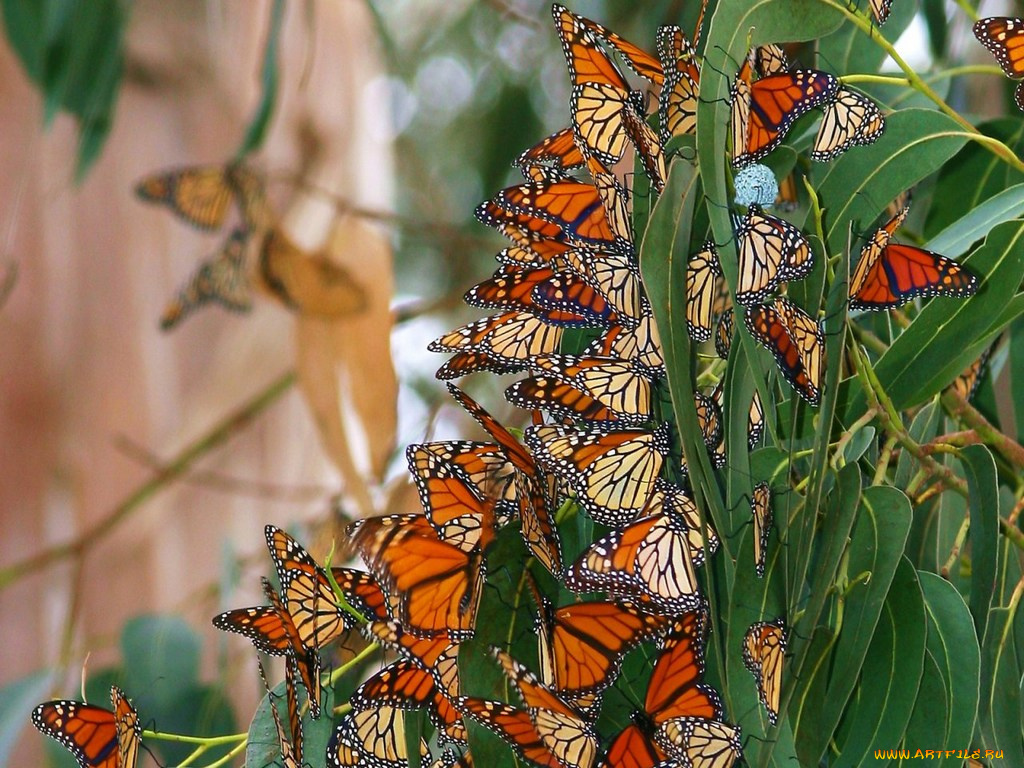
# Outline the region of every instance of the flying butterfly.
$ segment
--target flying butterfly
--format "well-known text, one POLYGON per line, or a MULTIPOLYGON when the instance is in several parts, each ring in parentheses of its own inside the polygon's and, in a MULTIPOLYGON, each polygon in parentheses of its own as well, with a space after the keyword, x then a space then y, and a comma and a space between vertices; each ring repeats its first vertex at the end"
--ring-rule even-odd
POLYGON ((818 322, 786 298, 780 297, 771 305, 757 305, 748 309, 745 318, 746 325, 754 339, 772 353, 783 375, 801 397, 814 407, 820 403, 824 358, 824 334, 818 322))
POLYGON ((760 701, 765 708, 772 726, 777 723, 780 702, 783 665, 786 647, 785 625, 782 619, 777 619, 771 622, 761 622, 753 624, 744 635, 743 646, 743 658, 745 667, 754 676, 760 701))
POLYGON ((924 249, 892 242, 892 237, 903 222, 909 209, 905 207, 885 225, 877 230, 861 251, 861 255, 850 281, 849 304, 851 309, 883 310, 900 306, 914 298, 935 296, 962 297, 973 295, 977 291, 978 279, 955 261, 924 249))
POLYGON ((841 87, 833 100, 824 107, 824 114, 811 153, 811 159, 821 162, 829 161, 854 146, 871 144, 881 136, 885 128, 885 118, 877 104, 867 97, 851 89, 841 87))
POLYGON ((761 159, 780 144, 797 119, 810 110, 832 100, 839 87, 839 80, 830 74, 814 70, 797 70, 773 74, 754 80, 756 52, 752 50, 735 78, 730 98, 731 105, 732 165, 737 168, 761 159))
POLYGON ((781 282, 797 280, 807 276, 813 267, 813 258, 808 241, 796 226, 782 219, 764 213, 759 205, 749 205, 747 213, 740 221, 737 230, 737 237, 739 241, 739 275, 735 298, 737 302, 745 305, 766 300, 781 282))
POLYGON ((76 701, 58 700, 41 703, 32 712, 32 724, 42 733, 54 739, 70 751, 81 768, 136 768, 141 743, 142 729, 136 710, 118 686, 111 686, 112 711, 101 707, 76 701))
POLYGON ((232 203, 237 202, 248 230, 258 223, 263 203, 263 191, 262 182, 253 170, 242 164, 231 163, 226 165, 189 167, 160 172, 146 177, 137 183, 135 190, 138 197, 148 202, 160 203, 168 207, 179 217, 196 228, 213 231, 223 226, 232 203))
POLYGON ((551 472, 564 479, 579 496, 584 509, 595 521, 612 526, 622 525, 634 518, 648 502, 668 450, 667 424, 663 424, 653 431, 631 430, 582 433, 572 428, 558 425, 533 426, 526 431, 526 441, 538 462, 551 472))
POLYGON ((564 696, 573 697, 601 692, 611 685, 618 673, 622 657, 640 642, 651 638, 665 626, 668 619, 641 611, 631 603, 619 601, 591 601, 571 604, 555 609, 547 598, 535 594, 539 610, 537 622, 541 679, 564 696))
POLYGON ((197 270, 180 290, 177 296, 165 309, 160 320, 162 330, 170 330, 195 310, 211 302, 216 302, 228 310, 236 312, 248 312, 252 306, 252 284, 246 271, 245 254, 249 234, 247 230, 235 229, 219 252, 202 262, 197 270))
POLYGON ((484 574, 484 560, 479 548, 467 551, 441 538, 426 516, 421 514, 399 514, 358 520, 346 527, 346 534, 378 582, 382 584, 393 614, 406 631, 421 638, 444 633, 456 641, 473 636, 484 574))
MULTIPOLYGON (((973 26, 974 35, 994 56, 1007 77, 1017 80, 1024 78, 1024 19, 1012 17, 989 17, 980 19, 973 26)), ((1015 91, 1015 100, 1018 107, 1024 111, 1024 82, 1020 82, 1015 91)))

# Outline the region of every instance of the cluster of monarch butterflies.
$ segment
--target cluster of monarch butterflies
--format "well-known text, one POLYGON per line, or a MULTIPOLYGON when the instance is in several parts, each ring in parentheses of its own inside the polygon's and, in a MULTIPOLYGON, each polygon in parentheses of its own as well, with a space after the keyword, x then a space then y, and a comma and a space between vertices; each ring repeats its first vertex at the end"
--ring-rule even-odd
MULTIPOLYGON (((656 58, 600 24, 555 5, 552 10, 571 78, 571 124, 523 152, 515 162, 528 181, 503 190, 476 210, 478 218, 510 239, 494 275, 466 293, 467 303, 498 312, 441 336, 430 349, 454 353, 436 374, 446 380, 481 371, 530 374, 506 388, 507 400, 533 415, 522 441, 461 389, 449 384, 450 393, 487 433, 488 441, 433 441, 408 447, 407 460, 423 511, 357 521, 345 533, 367 569, 324 568, 288 533, 269 525, 265 533, 280 589, 263 580, 267 604, 228 611, 213 618, 215 627, 246 636, 260 653, 285 658, 286 728, 267 686, 285 768, 304 765, 301 690, 310 718, 322 717, 322 652, 354 630, 397 656, 357 688, 327 747, 331 768, 403 768, 408 761, 403 712, 426 708, 435 734, 433 768, 470 767, 466 717, 494 731, 527 763, 554 768, 585 766, 648 768, 729 768, 742 756, 739 728, 727 722, 719 695, 702 677, 708 614, 695 570, 718 548, 718 536, 682 483, 687 469, 665 464, 678 437, 662 416, 657 392, 665 372, 657 326, 641 280, 631 225, 630 184, 618 165, 633 150, 656 193, 666 183, 665 145, 675 136, 696 131, 700 22, 692 42, 674 25, 658 29, 656 58), (517 525, 528 556, 571 591, 592 596, 557 606, 530 581, 536 609, 537 669, 493 646, 494 661, 517 694, 516 704, 462 694, 458 647, 475 636, 490 547, 503 527, 517 525), (653 658, 645 694, 629 725, 613 735, 597 733, 602 695, 614 684, 626 653, 644 644, 653 658), (606 530, 567 565, 559 532, 559 510, 582 514, 606 530), (648 125, 644 95, 632 87, 612 55, 659 91, 657 133, 648 125), (567 329, 590 337, 575 355, 564 352, 567 329)), ((820 401, 825 339, 817 320, 782 294, 788 282, 806 277, 814 266, 810 244, 797 227, 753 204, 736 221, 739 282, 730 292, 711 241, 688 260, 685 321, 691 337, 728 357, 737 307, 753 337, 773 354, 786 380, 812 406, 820 401)), ((813 108, 824 112, 810 158, 824 162, 881 136, 886 122, 878 106, 825 72, 790 69, 781 48, 767 46, 751 51, 734 80, 731 97, 732 166, 739 168, 759 160, 780 144, 797 119, 813 108)), ((888 309, 925 295, 970 296, 977 279, 949 258, 891 241, 909 210, 902 204, 864 245, 849 284, 851 309, 888 309)), ((36 727, 68 748, 83 768, 134 768, 142 738, 138 714, 115 686, 110 709, 64 699, 38 705, 32 716, 36 727)), ((140 183, 140 196, 165 203, 196 227, 219 228, 233 200, 249 223, 262 192, 239 166, 212 171, 163 174, 140 183)), ((739 649, 771 724, 779 718, 786 640, 783 617, 750 625, 739 649)), ((206 265, 180 296, 176 318, 207 300, 247 295, 240 268, 248 227, 232 232, 217 267, 206 265)), ((1016 52, 1024 47, 1018 19, 985 19, 974 28, 1010 76, 1023 76, 1016 52)), ((707 394, 696 392, 694 410, 713 466, 725 465, 721 382, 707 394)), ((755 572, 763 577, 772 515, 770 485, 761 483, 751 495, 755 572)), ((757 445, 763 430, 763 409, 756 394, 749 409, 749 447, 757 445)), ((969 399, 989 352, 952 385, 969 399)), ((871 3, 877 22, 884 22, 890 3, 871 3)))

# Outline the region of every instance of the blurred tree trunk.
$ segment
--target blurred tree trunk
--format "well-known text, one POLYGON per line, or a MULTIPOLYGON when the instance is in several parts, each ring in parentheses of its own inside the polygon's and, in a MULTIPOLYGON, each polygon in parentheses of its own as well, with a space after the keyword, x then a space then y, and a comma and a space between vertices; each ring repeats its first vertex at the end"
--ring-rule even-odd
MULTIPOLYGON (((218 249, 220 238, 196 233, 167 212, 135 201, 131 190, 136 179, 161 167, 227 161, 238 147, 259 97, 259 72, 271 3, 242 0, 220 2, 140 0, 132 5, 125 75, 113 129, 102 157, 81 187, 73 187, 75 126, 63 116, 43 135, 41 100, 6 44, 0 48, 0 97, 3 101, 0 204, 4 248, 0 260, 17 262, 19 279, 0 314, 0 524, 0 564, 7 566, 47 547, 81 536, 153 472, 114 444, 121 435, 167 459, 297 362, 296 347, 302 347, 304 375, 335 394, 317 418, 346 418, 345 435, 362 447, 351 458, 372 488, 393 448, 396 385, 389 354, 390 251, 383 232, 346 220, 339 235, 333 204, 277 183, 269 190, 287 231, 299 244, 344 259, 370 297, 368 314, 334 323, 299 319, 271 301, 258 301, 250 316, 204 309, 168 336, 157 329, 161 310, 200 258, 218 249)), ((0 684, 43 666, 66 662, 66 674, 54 684, 70 695, 87 652, 93 669, 116 660, 116 636, 126 619, 141 612, 180 610, 212 639, 209 617, 224 606, 212 596, 223 560, 223 542, 258 556, 256 568, 265 571, 262 525, 326 516, 330 494, 343 486, 299 390, 295 389, 198 465, 204 470, 293 488, 289 494, 229 493, 183 481, 163 491, 85 557, 79 569, 68 559, 0 591, 4 616, 0 684), (66 617, 74 605, 73 632, 65 637, 66 617)), ((387 208, 390 201, 390 154, 386 124, 386 106, 363 99, 364 84, 379 73, 373 24, 363 3, 288 3, 282 37, 280 99, 261 162, 273 175, 304 170, 311 181, 362 207, 387 208)), ((230 602, 259 601, 257 578, 230 602)), ((12 760, 39 762, 23 743, 12 760)), ((204 656, 212 672, 213 644, 204 656)))

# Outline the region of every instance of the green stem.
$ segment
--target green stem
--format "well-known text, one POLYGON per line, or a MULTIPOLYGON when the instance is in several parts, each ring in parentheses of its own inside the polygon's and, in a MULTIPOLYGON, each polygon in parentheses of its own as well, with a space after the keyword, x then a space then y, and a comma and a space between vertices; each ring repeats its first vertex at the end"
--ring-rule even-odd
POLYGON ((989 137, 983 137, 975 127, 947 104, 906 62, 890 42, 883 37, 870 17, 859 11, 852 10, 842 3, 834 0, 820 0, 841 13, 886 52, 904 73, 910 86, 921 93, 935 104, 945 114, 962 126, 972 140, 978 141, 989 148, 995 154, 1017 170, 1024 172, 1024 164, 1009 147, 1003 143, 989 137))

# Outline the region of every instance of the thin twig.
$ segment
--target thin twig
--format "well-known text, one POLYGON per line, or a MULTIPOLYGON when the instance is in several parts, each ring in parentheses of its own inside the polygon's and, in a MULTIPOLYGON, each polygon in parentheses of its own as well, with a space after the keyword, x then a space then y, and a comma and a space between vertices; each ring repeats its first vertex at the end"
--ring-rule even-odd
POLYGON ((296 379, 294 371, 289 371, 275 380, 256 396, 226 417, 201 438, 187 446, 160 472, 140 486, 90 529, 74 540, 45 549, 0 570, 0 589, 25 576, 69 557, 79 556, 108 534, 140 507, 165 487, 185 474, 196 460, 222 444, 249 424, 261 412, 292 387, 296 379))
POLYGON ((1024 447, 995 427, 959 393, 951 389, 943 393, 941 400, 953 418, 961 421, 975 433, 981 442, 997 451, 1007 462, 1018 468, 1024 468, 1024 447))
MULTIPOLYGON (((211 471, 197 470, 186 474, 182 478, 182 482, 225 493, 291 503, 305 503, 327 497, 337 492, 337 489, 319 485, 287 485, 239 478, 211 471)), ((115 440, 115 447, 129 458, 158 473, 166 472, 167 466, 159 457, 127 436, 118 436, 115 440)))

